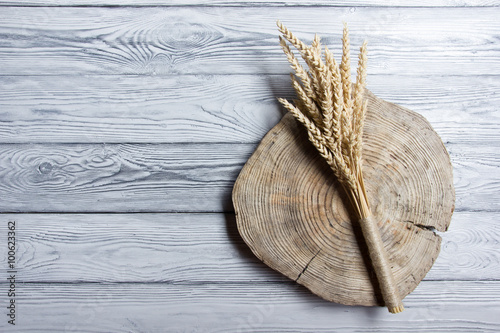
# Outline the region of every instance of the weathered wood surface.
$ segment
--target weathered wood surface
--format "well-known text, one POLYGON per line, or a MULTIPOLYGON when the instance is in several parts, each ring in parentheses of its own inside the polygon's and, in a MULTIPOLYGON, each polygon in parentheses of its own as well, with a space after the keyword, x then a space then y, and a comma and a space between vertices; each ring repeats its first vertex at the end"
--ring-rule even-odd
MULTIPOLYGON (((272 268, 306 287, 321 297, 334 302, 351 305, 370 305, 383 304, 381 292, 371 273, 374 269, 367 262, 368 252, 359 225, 353 223, 354 210, 349 208, 348 199, 329 167, 309 141, 305 129, 288 113, 264 138, 242 170, 236 181, 232 195, 238 227, 243 239, 257 257, 272 268)), ((366 89, 365 96, 368 102, 363 137, 363 176, 374 221, 378 227, 383 244, 399 295, 398 302, 413 290, 428 272, 439 254, 441 238, 429 228, 444 232, 448 228, 455 205, 455 196, 451 163, 442 141, 424 118, 412 111, 379 99, 366 89)))
MULTIPOLYGON (((25 284, 19 298, 20 305, 19 316, 30 319, 18 324, 22 332, 241 332, 427 332, 497 332, 500 324, 499 313, 500 281, 465 281, 461 282, 441 281, 424 281, 406 300, 407 310, 399 315, 391 315, 383 308, 347 307, 324 301, 297 285, 289 284, 217 284, 209 285, 187 284, 144 284, 138 283, 106 284, 25 284)), ((5 322, 0 320, 0 328, 5 328, 5 322)))
MULTIPOLYGON (((202 212, 215 212, 234 211, 230 199, 233 185, 241 169, 256 147, 256 144, 2 144, 0 148, 0 197, 0 212, 202 212)), ((469 144, 467 135, 457 144, 448 144, 454 170, 456 197, 456 211, 498 211, 500 207, 500 194, 498 187, 500 183, 498 145, 469 144)), ((474 132, 474 140, 493 142, 498 139, 498 132, 490 136, 489 132, 483 133, 474 132)))
MULTIPOLYGON (((129 1, 0 0, 0 220, 19 220, 19 332, 166 331, 299 332, 442 332, 499 331, 499 238, 497 216, 500 209, 499 106, 500 68, 498 44, 498 2, 489 0, 361 1, 278 0, 273 2, 261 1, 149 0, 129 1), (443 234, 442 252, 424 281, 406 300, 407 311, 399 316, 390 316, 385 309, 350 307, 327 303, 287 281, 253 257, 236 232, 230 199, 233 181, 263 135, 280 119, 282 113, 274 98, 291 96, 287 64, 278 46, 274 22, 278 17, 307 41, 318 31, 338 55, 341 21, 348 21, 356 45, 365 37, 370 43, 368 87, 379 97, 403 105, 427 117, 442 138, 452 158, 458 203, 449 232, 443 234), (186 213, 158 214, 154 212, 195 212, 215 212, 214 214, 186 213), (27 214, 51 211, 55 214, 27 214)), ((0 305, 5 306, 5 245, 0 252, 0 305)), ((1 311, 0 331, 9 331, 1 311)), ((0 241, 5 244, 6 232, 0 232, 0 241)))
MULTIPOLYGON (((278 96, 290 99, 294 96, 288 75, 241 75, 129 76, 71 76, 0 76, 2 91, 0 95, 0 143, 58 142, 93 143, 153 143, 190 142, 258 143, 267 132, 280 120, 283 111, 276 100, 278 96)), ((486 140, 494 145, 500 144, 500 117, 497 107, 500 102, 500 76, 419 76, 411 77, 395 75, 369 75, 367 87, 379 97, 410 109, 421 114, 428 119, 446 144, 458 144, 462 147, 480 144, 486 140)))
MULTIPOLYGON (((311 0, 276 0, 272 1, 260 0, 173 0, 166 1, 164 0, 121 0, 118 5, 125 6, 183 6, 187 5, 194 6, 219 6, 242 7, 262 6, 263 7, 288 6, 318 6, 327 7, 331 6, 335 7, 358 6, 389 7, 393 6, 402 7, 467 7, 471 6, 486 7, 495 7, 499 6, 498 2, 494 0, 392 0, 333 0, 329 1, 311 0)), ((117 2, 110 0, 87 0, 83 1, 69 0, 1 0, 0 6, 40 6, 44 7, 49 6, 117 6, 117 2)))
MULTIPOLYGON (((134 282, 148 283, 197 284, 238 283, 282 283, 290 280, 270 269, 255 257, 244 243, 237 230, 234 214, 206 213, 187 214, 141 213, 137 214, 1 214, 2 220, 16 221, 18 230, 19 256, 19 278, 22 283, 72 283, 76 281, 94 283, 103 282, 107 283, 134 282)), ((500 257, 497 240, 500 236, 500 226, 496 220, 497 213, 454 212, 453 221, 447 233, 438 233, 442 237, 441 254, 423 281, 448 281, 452 286, 456 281, 499 280, 500 257)), ((6 259, 3 255, 0 259, 0 267, 4 267, 6 259)), ((6 272, 1 270, 0 277, 3 282, 6 272)), ((0 234, 0 241, 5 242, 5 234, 0 234)))
POLYGON ((368 73, 372 75, 389 73, 403 76, 424 75, 428 76, 451 75, 500 75, 500 69, 496 33, 500 28, 500 8, 474 8, 473 15, 470 8, 381 8, 363 7, 353 10, 349 7, 309 7, 305 16, 302 8, 279 7, 272 10, 259 7, 234 8, 230 7, 203 8, 202 7, 142 8, 4 7, 0 13, 0 27, 3 43, 0 52, 0 75, 109 74, 145 74, 149 75, 174 74, 281 74, 289 72, 288 66, 277 44, 276 19, 280 19, 296 32, 297 36, 305 41, 310 40, 312 32, 320 32, 335 54, 339 55, 342 21, 348 21, 353 45, 360 45, 363 39, 369 40, 369 56, 368 73))
POLYGON ((201 212, 223 212, 232 210, 230 199, 233 184, 241 168, 253 150, 254 145, 210 144, 185 145, 125 144, 70 144, 40 145, 0 145, 0 191, 2 198, 0 205, 0 211, 31 212, 201 212))

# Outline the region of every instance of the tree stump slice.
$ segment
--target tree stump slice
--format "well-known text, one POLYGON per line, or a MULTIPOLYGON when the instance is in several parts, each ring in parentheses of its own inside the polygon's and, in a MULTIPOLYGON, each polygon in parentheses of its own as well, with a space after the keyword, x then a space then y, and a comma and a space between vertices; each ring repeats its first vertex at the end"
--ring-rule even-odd
MULTIPOLYGON (((238 229, 243 239, 257 257, 267 265, 302 285, 326 300, 349 305, 384 305, 360 229, 346 195, 327 164, 308 140, 306 130, 288 113, 263 139, 240 173, 233 190, 233 201, 238 229)), ((412 292, 431 268, 440 251, 441 237, 432 230, 447 231, 454 208, 455 195, 453 185, 452 168, 448 154, 441 140, 426 119, 412 111, 380 99, 367 90, 364 96, 369 100, 363 138, 363 174, 373 215, 378 224, 394 275, 402 297, 412 292)))

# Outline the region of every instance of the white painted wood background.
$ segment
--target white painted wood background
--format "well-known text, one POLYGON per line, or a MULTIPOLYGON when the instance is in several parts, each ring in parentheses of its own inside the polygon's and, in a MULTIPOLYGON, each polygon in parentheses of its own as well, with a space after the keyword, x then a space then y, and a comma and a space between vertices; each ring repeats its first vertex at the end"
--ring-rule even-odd
POLYGON ((500 172, 500 9, 497 0, 356 1, 284 0, 271 1, 145 0, 79 0, 19 1, 0 1, 0 306, 0 332, 496 332, 500 331, 500 172), (276 18, 281 20, 308 42, 317 31, 338 55, 342 21, 349 22, 353 47, 366 38, 369 43, 368 88, 380 97, 425 115, 440 135, 452 157, 457 198, 456 209, 449 231, 444 234, 441 255, 420 286, 405 299, 406 312, 393 316, 384 308, 351 307, 325 302, 257 261, 237 234, 230 196, 235 178, 263 135, 280 119, 282 112, 275 97, 292 97, 287 64, 277 42, 276 18), (7 221, 17 221, 17 326, 7 325, 7 221))

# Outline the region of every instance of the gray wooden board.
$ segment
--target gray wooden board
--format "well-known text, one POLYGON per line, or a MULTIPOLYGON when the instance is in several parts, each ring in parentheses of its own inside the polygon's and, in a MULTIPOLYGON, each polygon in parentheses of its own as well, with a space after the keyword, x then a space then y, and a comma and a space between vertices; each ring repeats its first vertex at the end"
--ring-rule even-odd
MULTIPOLYGON (((0 224, 17 221, 17 331, 24 332, 333 332, 498 332, 500 303, 500 233, 497 221, 500 198, 499 112, 500 64, 498 41, 500 7, 496 0, 353 1, 287 0, 266 1, 148 0, 130 1, 4 0, 0 2, 0 224), (383 308, 347 307, 323 301, 262 264, 250 252, 237 233, 230 197, 234 180, 264 134, 280 119, 282 112, 275 97, 292 98, 288 65, 277 43, 276 19, 280 19, 307 42, 317 31, 338 56, 342 21, 350 23, 353 57, 363 38, 369 41, 368 88, 383 99, 405 106, 427 117, 445 143, 453 162, 457 202, 450 229, 443 236, 441 255, 417 289, 405 299, 406 311, 394 317, 383 308)), ((6 232, 0 232, 0 307, 7 307, 6 232)), ((0 331, 12 331, 4 312, 0 311, 0 331)))
MULTIPOLYGON (((231 194, 234 182, 242 167, 255 149, 257 144, 204 144, 0 144, 0 196, 0 211, 5 212, 217 212, 232 211, 231 194)), ((460 144, 448 144, 454 170, 456 197, 456 211, 498 211, 500 207, 499 176, 498 170, 500 163, 497 146, 468 144, 466 135, 460 144)))
MULTIPOLYGON (((19 307, 19 317, 27 321, 18 323, 23 332, 232 332, 433 332, 497 332, 500 324, 500 283, 496 281, 424 281, 405 299, 406 311, 398 315, 392 315, 383 308, 350 307, 324 301, 293 283, 184 285, 162 283, 152 284, 132 283, 110 284, 103 283, 55 284, 25 284, 20 286, 19 307)), ((0 328, 6 329, 6 321, 0 321, 0 328)))
MULTIPOLYGON (((222 6, 241 7, 262 6, 266 7, 285 6, 332 6, 336 7, 355 6, 362 6, 389 7, 393 6, 412 7, 464 7, 475 6, 494 7, 499 6, 498 2, 494 0, 390 0, 333 0, 329 1, 311 0, 276 0, 272 1, 258 0, 172 0, 168 1, 162 0, 121 0, 119 5, 126 6, 177 6, 181 5, 200 6, 222 6)), ((84 1, 64 0, 4 0, 0 2, 0 6, 117 6, 116 1, 108 0, 88 0, 84 1)))
POLYGON ((232 204, 230 198, 233 184, 240 170, 254 149, 254 145, 224 144, 203 144, 193 145, 171 144, 27 144, 23 145, 1 145, 0 160, 1 194, 0 211, 27 212, 31 211, 48 212, 189 212, 232 211, 232 204))
POLYGON ((141 8, 5 7, 0 12, 0 28, 2 40, 0 51, 0 75, 101 74, 282 74, 290 71, 277 42, 276 19, 280 19, 302 39, 310 41, 314 32, 319 32, 335 54, 339 55, 342 21, 349 22, 353 51, 366 39, 369 43, 369 63, 368 70, 369 74, 428 75, 457 75, 500 74, 499 48, 496 39, 500 24, 499 20, 500 8, 474 8, 473 16, 470 8, 393 8, 363 7, 353 10, 349 7, 308 7, 306 16, 302 7, 278 7, 271 10, 264 7, 189 7, 141 8))
MULTIPOLYGON (((191 142, 258 143, 267 131, 279 121, 283 112, 276 98, 283 97, 291 99, 294 95, 288 75, 248 75, 120 76, 70 76, 0 76, 0 143, 58 142, 93 143, 153 143, 191 142)), ((408 108, 421 114, 428 119, 445 143, 480 144, 485 140, 499 146, 500 117, 497 108, 500 101, 500 76, 415 76, 410 79, 406 76, 392 75, 368 75, 368 88, 381 98, 408 108)))
MULTIPOLYGON (((252 254, 237 232, 234 213, 167 214, 134 214, 1 214, 1 221, 16 221, 19 245, 17 266, 19 282, 24 283, 48 282, 52 283, 97 282, 116 283, 124 282, 159 283, 247 283, 286 282, 290 280, 266 266, 252 254)), ((500 236, 500 227, 495 220, 496 213, 479 213, 459 212, 454 215, 449 231, 439 234, 443 238, 441 254, 424 280, 442 280, 451 281, 500 280, 500 255, 496 241, 500 236)), ((7 258, 2 256, 0 260, 0 267, 5 267, 7 258)), ((1 270, 0 281, 5 281, 7 272, 1 270)), ((1 235, 0 240, 5 243, 6 235, 1 235)))

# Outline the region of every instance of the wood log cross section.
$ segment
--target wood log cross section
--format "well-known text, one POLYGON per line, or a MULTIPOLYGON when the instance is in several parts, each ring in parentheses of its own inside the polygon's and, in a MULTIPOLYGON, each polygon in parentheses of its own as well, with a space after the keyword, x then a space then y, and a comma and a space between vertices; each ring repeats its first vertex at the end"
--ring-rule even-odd
MULTIPOLYGON (((238 229, 243 239, 257 257, 270 267, 299 283, 326 300, 348 305, 384 305, 360 228, 356 221, 345 194, 326 163, 308 140, 306 130, 288 113, 264 138, 241 172, 235 184, 232 196, 238 229)), ((442 141, 426 119, 412 111, 380 99, 366 89, 365 94, 368 105, 363 137, 363 173, 373 216, 377 222, 401 298, 413 291, 431 268, 440 251, 441 238, 435 231, 444 232, 448 228, 454 208, 455 196, 450 159, 442 141)))

